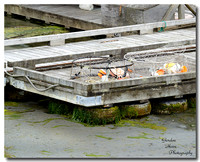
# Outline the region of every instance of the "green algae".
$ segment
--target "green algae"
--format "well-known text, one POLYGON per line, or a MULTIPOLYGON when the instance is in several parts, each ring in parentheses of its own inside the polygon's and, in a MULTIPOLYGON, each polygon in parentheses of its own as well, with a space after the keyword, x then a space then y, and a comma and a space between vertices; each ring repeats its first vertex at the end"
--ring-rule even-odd
POLYGON ((7 101, 3 104, 6 106, 17 107, 19 106, 19 103, 18 102, 7 101))
POLYGON ((13 148, 13 146, 9 146, 9 147, 4 146, 4 157, 7 158, 15 158, 17 156, 11 155, 9 152, 8 154, 8 150, 14 149, 13 148))
POLYGON ((99 158, 103 157, 107 157, 112 156, 108 153, 105 154, 107 155, 99 155, 91 153, 90 154, 86 153, 84 153, 86 156, 91 157, 99 158))
POLYGON ((13 110, 4 109, 4 115, 11 115, 24 113, 28 112, 31 112, 36 111, 31 108, 28 109, 15 111, 13 110))
POLYGON ((10 154, 6 151, 4 151, 4 157, 7 158, 16 158, 16 156, 10 154))
POLYGON ((49 118, 47 119, 46 119, 42 121, 34 121, 36 122, 28 121, 26 122, 36 124, 39 123, 43 123, 43 125, 45 125, 52 121, 53 120, 65 120, 62 118, 49 118))
POLYGON ((11 115, 21 114, 23 112, 16 111, 12 111, 5 109, 4 110, 4 115, 13 116, 11 115))
POLYGON ((39 152, 44 155, 49 155, 47 156, 51 155, 51 152, 43 150, 39 152))
POLYGON ((57 125, 51 128, 65 127, 70 127, 66 125, 57 125))
POLYGON ((64 151, 69 152, 73 152, 73 149, 65 148, 64 151))
POLYGON ((12 120, 16 120, 21 118, 22 116, 23 118, 22 112, 15 111, 11 111, 6 109, 4 109, 4 114, 7 118, 5 119, 12 120))
POLYGON ((20 37, 21 38, 37 36, 45 35, 56 34, 62 33, 66 33, 69 31, 67 30, 63 27, 55 26, 47 26, 35 27, 25 26, 21 26, 19 27, 15 27, 5 28, 4 33, 4 35, 5 39, 18 38, 20 37))
POLYGON ((94 135, 97 137, 103 138, 109 140, 113 139, 114 138, 108 137, 107 137, 99 135, 94 135))
POLYGON ((159 126, 153 123, 148 123, 143 121, 137 120, 127 120, 121 119, 123 120, 119 121, 120 122, 114 125, 121 127, 128 126, 136 127, 145 128, 147 128, 156 130, 165 131, 166 131, 167 128, 163 126, 159 126))
POLYGON ((156 138, 150 138, 145 136, 150 135, 152 135, 144 132, 143 132, 138 136, 133 136, 135 137, 129 136, 127 136, 127 138, 140 139, 147 139, 156 140, 156 138))

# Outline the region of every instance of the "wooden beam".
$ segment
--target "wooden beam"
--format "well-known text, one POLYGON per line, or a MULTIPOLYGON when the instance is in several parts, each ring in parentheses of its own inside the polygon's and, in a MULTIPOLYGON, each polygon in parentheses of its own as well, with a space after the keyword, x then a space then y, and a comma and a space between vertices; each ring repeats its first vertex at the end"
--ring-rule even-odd
POLYGON ((190 5, 186 4, 185 5, 196 17, 196 12, 194 11, 190 5))
POLYGON ((103 90, 108 89, 108 92, 112 90, 113 92, 115 88, 128 88, 132 86, 147 86, 151 84, 157 84, 162 83, 165 85, 174 84, 182 82, 182 80, 195 80, 196 78, 196 72, 191 72, 189 73, 184 73, 174 74, 164 75, 157 77, 146 77, 142 79, 140 78, 134 78, 123 80, 117 80, 109 82, 102 82, 101 84, 97 83, 92 84, 92 91, 95 92, 97 91, 100 92, 102 88, 103 90))
POLYGON ((91 88, 88 88, 89 85, 83 82, 83 83, 78 82, 80 81, 72 80, 67 80, 59 78, 55 76, 47 75, 49 74, 44 74, 44 73, 33 70, 32 70, 25 68, 18 67, 14 67, 13 70, 13 74, 18 75, 25 75, 32 79, 48 83, 53 84, 59 84, 59 86, 64 86, 65 88, 73 90, 74 93, 85 96, 86 94, 87 96, 87 90, 91 88))
POLYGON ((178 19, 185 19, 185 11, 184 4, 183 6, 182 4, 178 6, 178 19))
MULTIPOLYGON (((164 21, 171 20, 175 12, 177 7, 179 6, 175 4, 172 4, 172 6, 171 4, 169 8, 162 19, 164 21)), ((167 24, 167 26, 168 26, 168 25, 167 24)))
MULTIPOLYGON (((144 30, 148 30, 161 27, 164 27, 165 25, 163 22, 153 22, 155 23, 150 23, 134 25, 124 26, 119 27, 107 28, 102 29, 92 30, 77 32, 61 34, 57 34, 44 36, 38 36, 26 38, 21 38, 6 40, 4 40, 4 46, 9 46, 13 45, 26 44, 32 43, 45 42, 58 40, 63 40, 68 39, 85 37, 101 35, 105 35, 109 34, 126 32, 144 30)), ((196 19, 194 17, 193 19, 189 19, 185 20, 186 19, 180 20, 166 21, 166 25, 168 27, 170 27, 182 25, 192 24, 196 23, 196 19)), ((61 41, 62 44, 63 41, 61 41)))

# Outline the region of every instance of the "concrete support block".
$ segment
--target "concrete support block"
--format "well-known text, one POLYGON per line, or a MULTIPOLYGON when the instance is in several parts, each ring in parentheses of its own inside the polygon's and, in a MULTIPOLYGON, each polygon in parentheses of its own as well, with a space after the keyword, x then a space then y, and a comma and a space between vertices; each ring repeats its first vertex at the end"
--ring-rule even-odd
POLYGON ((30 20, 30 17, 26 16, 26 19, 29 20, 30 20))
POLYGON ((144 29, 145 30, 140 30, 139 33, 140 35, 149 34, 153 34, 153 29, 146 30, 144 29))
POLYGON ((54 40, 50 41, 50 46, 55 46, 64 45, 65 44, 65 40, 64 39, 60 39, 58 40, 54 40))
POLYGON ((113 26, 117 26, 130 25, 148 23, 157 22, 161 21, 165 13, 168 9, 170 5, 114 5, 108 4, 110 5, 101 5, 102 19, 102 23, 106 25, 113 26))

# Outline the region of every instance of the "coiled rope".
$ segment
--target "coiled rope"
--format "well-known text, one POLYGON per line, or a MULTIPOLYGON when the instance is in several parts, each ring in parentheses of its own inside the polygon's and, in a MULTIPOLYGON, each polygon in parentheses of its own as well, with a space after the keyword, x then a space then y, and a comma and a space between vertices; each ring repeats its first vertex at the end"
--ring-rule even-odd
POLYGON ((166 21, 161 21, 165 23, 165 27, 161 27, 159 31, 157 32, 161 32, 164 31, 164 30, 167 26, 166 21))

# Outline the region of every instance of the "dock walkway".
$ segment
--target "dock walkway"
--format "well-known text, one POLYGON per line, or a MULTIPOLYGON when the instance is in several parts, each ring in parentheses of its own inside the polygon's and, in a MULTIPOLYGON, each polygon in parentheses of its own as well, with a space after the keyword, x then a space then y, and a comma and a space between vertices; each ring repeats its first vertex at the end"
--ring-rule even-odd
POLYGON ((139 35, 135 35, 120 37, 103 39, 72 43, 68 43, 64 45, 58 46, 46 46, 27 48, 22 49, 6 50, 5 53, 5 62, 7 62, 9 66, 25 66, 26 63, 30 65, 43 63, 57 61, 74 59, 78 57, 89 56, 89 55, 93 56, 108 55, 121 55, 121 53, 125 53, 133 51, 144 50, 156 48, 168 45, 169 46, 174 46, 191 44, 196 42, 196 28, 189 28, 187 29, 182 29, 170 31, 162 32, 164 33, 158 32, 153 34, 139 35))

